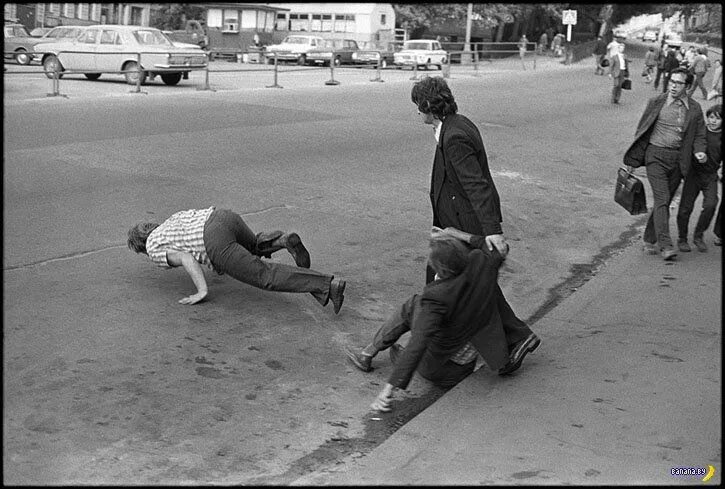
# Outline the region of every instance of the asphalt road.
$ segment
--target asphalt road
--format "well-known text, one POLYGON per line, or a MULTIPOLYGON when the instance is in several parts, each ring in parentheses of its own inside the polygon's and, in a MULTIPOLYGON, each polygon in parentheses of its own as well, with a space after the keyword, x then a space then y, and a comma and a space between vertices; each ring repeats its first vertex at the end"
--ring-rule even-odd
MULTIPOLYGON (((36 75, 5 75, 4 134, 4 482, 11 484, 74 484, 283 483, 350 453, 362 456, 396 427, 376 428, 367 407, 391 369, 383 358, 372 376, 362 376, 344 360, 342 345, 365 343, 395 306, 422 287, 431 216, 428 189, 434 142, 430 127, 422 125, 410 100, 410 72, 391 74, 384 83, 371 83, 367 73, 333 87, 321 84, 322 71, 288 74, 282 91, 229 78, 217 91, 197 91, 192 85, 145 87, 145 94, 132 94, 121 81, 62 80, 66 97, 44 97, 48 80, 36 75), (241 212, 254 230, 289 229, 298 231, 312 254, 312 268, 348 279, 345 304, 338 317, 306 295, 263 292, 225 277, 209 275, 210 293, 205 303, 186 307, 175 302, 194 290, 183 270, 162 271, 125 247, 126 230, 139 220, 163 220, 175 211, 211 205, 241 212)), ((566 67, 541 61, 536 71, 489 67, 488 72, 453 71, 450 82, 461 112, 480 126, 502 203, 505 233, 513 249, 501 278, 504 291, 520 317, 533 319, 635 233, 638 222, 612 202, 615 173, 652 87, 636 79, 619 106, 609 105, 610 79, 593 75, 589 62, 566 67)), ((413 382, 410 398, 434 397, 422 382, 413 382)), ((292 264, 291 257, 281 252, 272 259, 292 264)))

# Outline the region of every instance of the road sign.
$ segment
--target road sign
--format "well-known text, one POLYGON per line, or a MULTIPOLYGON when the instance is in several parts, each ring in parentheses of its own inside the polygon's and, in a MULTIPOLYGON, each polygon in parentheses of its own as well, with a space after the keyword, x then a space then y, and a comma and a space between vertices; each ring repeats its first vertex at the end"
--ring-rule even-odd
POLYGON ((562 16, 563 24, 566 25, 576 25, 577 23, 577 11, 575 10, 565 10, 562 12, 562 16))

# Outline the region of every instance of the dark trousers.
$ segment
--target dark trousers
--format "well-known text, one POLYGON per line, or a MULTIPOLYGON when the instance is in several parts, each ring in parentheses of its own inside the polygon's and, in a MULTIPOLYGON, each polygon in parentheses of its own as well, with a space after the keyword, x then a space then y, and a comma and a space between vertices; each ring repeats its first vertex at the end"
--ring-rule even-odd
MULTIPOLYGON (((255 235, 239 215, 229 210, 216 209, 210 216, 204 228, 204 242, 210 261, 217 272, 226 274, 242 282, 264 290, 286 292, 310 292, 323 306, 328 300, 332 276, 309 269, 271 262, 262 261, 260 256, 269 254, 275 250, 270 248, 270 243, 260 240, 261 234, 255 235)), ((281 232, 269 236, 280 236, 281 232)))
POLYGON ((672 149, 662 148, 649 144, 646 149, 645 160, 647 177, 653 192, 653 208, 646 225, 643 238, 646 243, 658 243, 660 250, 672 247, 672 240, 670 235, 669 224, 670 215, 669 206, 681 181, 681 173, 679 165, 679 149, 672 149))
POLYGON ((618 103, 620 99, 622 91, 622 85, 625 78, 623 76, 613 77, 613 84, 611 100, 612 103, 618 103))
POLYGON ((660 80, 664 72, 664 68, 657 67, 656 72, 656 74, 654 82, 654 88, 657 89, 659 85, 660 80))
POLYGON ((703 72, 701 73, 695 73, 694 80, 689 91, 688 92, 691 97, 699 85, 699 89, 700 88, 704 98, 707 99, 707 91, 705 87, 704 80, 705 73, 703 72))
MULTIPOLYGON (((365 352, 372 354, 385 350, 392 346, 399 338, 413 327, 412 319, 416 309, 420 308, 421 295, 415 294, 402 304, 383 324, 376 333, 371 344, 374 349, 374 353, 369 346, 365 348, 365 352)), ((424 354, 416 370, 422 377, 441 387, 452 387, 473 372, 476 363, 475 359, 464 366, 448 360, 442 366, 428 355, 424 354)))
POLYGON ((694 231, 694 238, 702 238, 705 231, 709 226, 715 213, 718 201, 717 188, 717 173, 703 173, 695 171, 691 169, 686 177, 684 181, 680 203, 677 216, 677 222, 679 239, 687 241, 689 220, 693 210, 696 199, 701 191, 703 194, 702 209, 694 231))
POLYGON ((664 72, 663 73, 663 93, 667 92, 669 82, 671 75, 671 73, 666 71, 664 72))

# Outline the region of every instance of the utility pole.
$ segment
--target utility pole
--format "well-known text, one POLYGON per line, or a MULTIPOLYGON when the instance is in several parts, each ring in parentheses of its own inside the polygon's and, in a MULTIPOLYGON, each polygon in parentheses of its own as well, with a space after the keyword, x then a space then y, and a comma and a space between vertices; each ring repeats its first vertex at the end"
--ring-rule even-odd
POLYGON ((468 3, 467 10, 467 15, 466 28, 464 50, 461 61, 463 63, 471 63, 471 48, 470 44, 472 23, 473 7, 473 3, 468 3))

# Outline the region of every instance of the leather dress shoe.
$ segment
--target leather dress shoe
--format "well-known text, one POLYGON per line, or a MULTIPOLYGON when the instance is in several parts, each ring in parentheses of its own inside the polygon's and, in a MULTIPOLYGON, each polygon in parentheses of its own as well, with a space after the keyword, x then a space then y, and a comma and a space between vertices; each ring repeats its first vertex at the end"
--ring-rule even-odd
POLYGON ((344 300, 344 292, 346 285, 346 281, 341 279, 335 279, 333 278, 330 284, 329 298, 333 304, 335 314, 338 314, 340 310, 344 300))
POLYGON ((500 375, 508 375, 519 369, 527 353, 532 352, 540 345, 541 341, 539 337, 532 333, 531 335, 517 343, 512 347, 509 356, 509 362, 497 372, 500 375))
POLYGON ((285 247, 292 256, 297 266, 304 268, 310 268, 310 256, 308 251, 303 244, 298 234, 294 233, 284 234, 280 239, 284 244, 285 247))
POLYGON ((351 347, 345 347, 345 352, 348 358, 356 367, 364 372, 369 372, 373 370, 371 366, 372 356, 365 355, 360 351, 353 350, 351 347))
POLYGON ((669 261, 674 260, 677 255, 677 251, 673 248, 672 247, 668 247, 661 250, 661 256, 665 261, 669 261))
POLYGON ((646 254, 655 255, 658 253, 656 247, 655 243, 651 243, 645 242, 643 246, 643 249, 646 254))
POLYGON ((702 237, 697 237, 693 239, 693 244, 695 245, 699 252, 707 252, 708 248, 704 241, 702 237))

